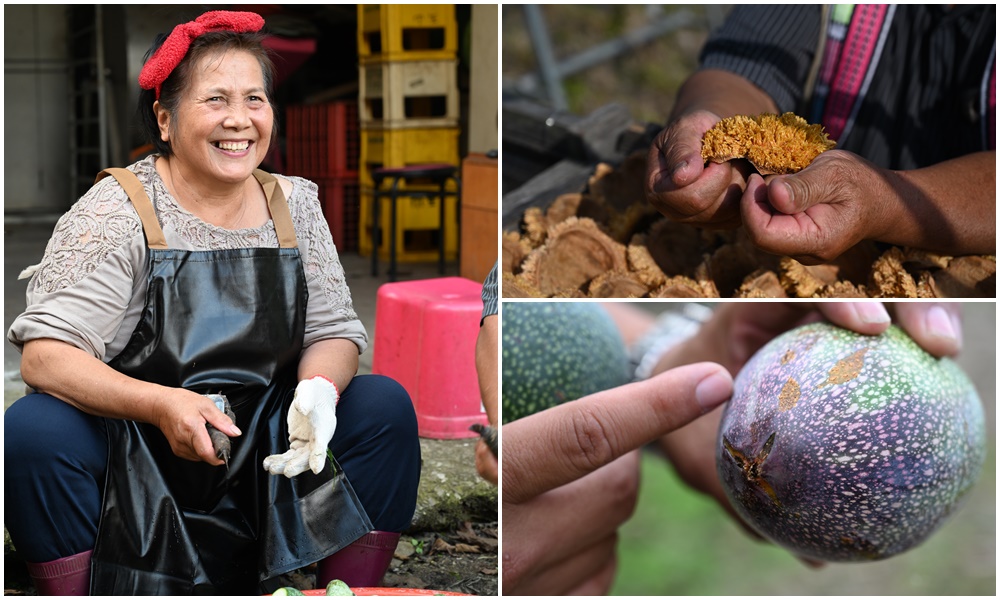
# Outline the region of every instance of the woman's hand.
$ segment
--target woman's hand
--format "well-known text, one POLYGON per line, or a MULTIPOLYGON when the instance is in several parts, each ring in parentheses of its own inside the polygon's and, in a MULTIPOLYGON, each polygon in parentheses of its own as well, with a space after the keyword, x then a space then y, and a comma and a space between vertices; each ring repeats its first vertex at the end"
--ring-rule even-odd
POLYGON ((322 375, 318 375, 300 381, 297 385, 287 415, 289 450, 283 453, 265 456, 262 467, 272 475, 284 475, 290 479, 308 470, 315 474, 319 474, 326 464, 329 445, 335 433, 337 425, 336 407, 340 397, 337 387, 330 379, 322 375))
POLYGON ((232 437, 240 436, 241 432, 229 417, 219 410, 213 401, 206 396, 176 387, 170 392, 173 397, 167 402, 161 404, 163 409, 154 423, 163 433, 175 455, 186 460, 201 461, 217 466, 224 464, 224 461, 216 456, 206 425, 210 424, 221 432, 232 437))
POLYGON ((231 437, 242 435, 240 431, 224 413, 208 397, 185 389, 168 387, 135 379, 117 371, 92 355, 62 341, 41 338, 27 342, 22 351, 21 373, 25 383, 35 389, 52 395, 88 414, 115 419, 126 419, 155 425, 162 431, 174 453, 184 459, 221 465, 225 462, 216 457, 206 425, 210 424, 231 437))
POLYGON ((732 377, 716 364, 696 364, 673 370, 642 382, 626 385, 557 406, 503 426, 503 577, 505 593, 520 595, 601 594, 609 590, 615 570, 615 546, 618 527, 632 515, 637 495, 639 459, 637 449, 713 409, 731 395, 732 377))
POLYGON ((710 162, 706 165, 701 155, 702 139, 706 131, 721 120, 717 114, 704 110, 696 110, 677 119, 657 136, 648 154, 646 188, 647 198, 654 207, 672 220, 717 228, 735 228, 741 224, 740 200, 747 185, 747 179, 754 169, 745 161, 729 161, 721 164, 710 162))

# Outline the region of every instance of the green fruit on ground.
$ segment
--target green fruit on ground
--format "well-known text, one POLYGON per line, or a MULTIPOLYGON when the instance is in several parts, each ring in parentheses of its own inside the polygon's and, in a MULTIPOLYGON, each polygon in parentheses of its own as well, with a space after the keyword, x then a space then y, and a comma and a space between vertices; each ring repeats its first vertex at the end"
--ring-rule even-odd
POLYGON ((273 592, 272 596, 304 596, 305 594, 296 588, 292 587, 283 587, 273 592))
POLYGON ((328 583, 325 589, 325 596, 355 596, 354 592, 351 589, 343 580, 335 579, 328 583))
POLYGON ((625 384, 630 378, 628 357, 620 333, 606 310, 597 303, 571 302, 521 302, 504 304, 501 318, 502 328, 502 421, 506 423, 568 401, 625 384))
POLYGON ((761 534, 799 556, 826 561, 863 561, 887 558, 910 549, 927 539, 955 509, 977 479, 986 451, 985 420, 981 402, 972 383, 951 359, 934 359, 895 325, 880 336, 864 336, 822 322, 801 327, 775 338, 748 361, 735 380, 733 397, 723 414, 717 446, 718 471, 729 500, 741 517, 761 534))

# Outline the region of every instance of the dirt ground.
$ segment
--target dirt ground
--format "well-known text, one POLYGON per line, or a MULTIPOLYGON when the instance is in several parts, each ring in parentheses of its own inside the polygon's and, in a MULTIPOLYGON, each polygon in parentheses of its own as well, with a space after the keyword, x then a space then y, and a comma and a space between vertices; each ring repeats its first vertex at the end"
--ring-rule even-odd
POLYGON ((405 536, 402 541, 410 540, 409 546, 414 553, 406 557, 406 544, 402 542, 383 583, 387 586, 457 592, 495 597, 498 593, 498 523, 482 524, 463 524, 463 528, 451 533, 428 533, 417 536, 405 536))
MULTIPOLYGON (((430 532, 404 535, 401 539, 394 558, 383 581, 385 587, 423 589, 489 596, 498 595, 498 527, 495 523, 464 523, 452 532, 430 532)), ((23 560, 19 559, 5 534, 4 595, 38 595, 29 578, 23 560)), ((290 573, 281 584, 304 589, 315 589, 315 569, 311 567, 290 573)))

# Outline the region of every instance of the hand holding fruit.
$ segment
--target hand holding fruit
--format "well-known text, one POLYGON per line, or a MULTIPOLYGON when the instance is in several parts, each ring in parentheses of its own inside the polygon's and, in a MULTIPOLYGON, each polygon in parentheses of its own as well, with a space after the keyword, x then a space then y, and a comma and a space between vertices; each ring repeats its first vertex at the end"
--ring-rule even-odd
MULTIPOLYGON (((959 304, 921 304, 903 303, 889 307, 873 302, 853 303, 756 303, 727 304, 718 308, 696 337, 679 346, 663 357, 654 372, 675 367, 688 361, 710 360, 723 364, 732 374, 736 375, 754 353, 773 338, 795 326, 811 322, 825 320, 862 334, 875 335, 883 332, 890 326, 890 311, 900 326, 922 347, 935 356, 954 355, 961 347, 961 329, 959 304)), ((661 445, 682 478, 692 487, 713 497, 728 511, 735 516, 715 472, 715 443, 722 411, 718 410, 663 438, 661 445)))
POLYGON ((475 450, 475 463, 477 471, 482 478, 494 485, 498 484, 498 429, 491 426, 485 426, 477 423, 472 425, 470 429, 480 434, 475 450))

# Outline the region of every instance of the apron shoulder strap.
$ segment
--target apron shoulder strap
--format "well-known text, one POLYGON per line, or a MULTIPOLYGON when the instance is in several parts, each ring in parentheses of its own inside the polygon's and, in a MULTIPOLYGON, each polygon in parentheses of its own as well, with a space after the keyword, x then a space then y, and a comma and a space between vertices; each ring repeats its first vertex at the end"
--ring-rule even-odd
POLYGON ((266 197, 270 213, 278 238, 280 248, 292 248, 297 247, 297 240, 292 219, 284 193, 277 179, 273 175, 257 168, 253 173, 262 187, 266 197))
POLYGON ((95 179, 95 183, 109 175, 115 178, 126 193, 136 210, 142 223, 148 247, 152 249, 167 249, 168 247, 161 227, 156 216, 152 203, 145 191, 143 185, 135 174, 125 168, 109 168, 101 171, 95 179))

